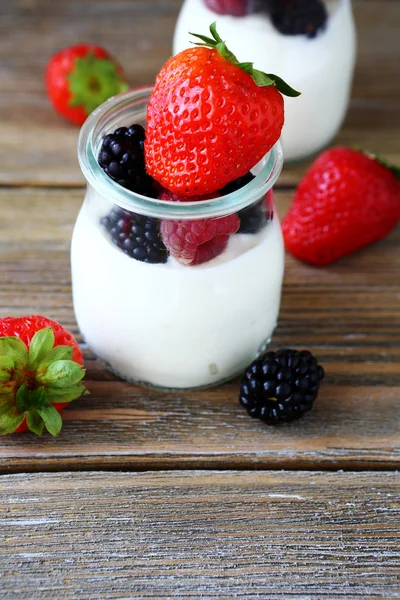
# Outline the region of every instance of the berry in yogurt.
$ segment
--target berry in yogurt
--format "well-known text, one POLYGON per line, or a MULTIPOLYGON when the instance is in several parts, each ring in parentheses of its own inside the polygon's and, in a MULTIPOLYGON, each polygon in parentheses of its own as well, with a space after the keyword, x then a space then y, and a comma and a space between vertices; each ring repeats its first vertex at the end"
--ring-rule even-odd
POLYGON ((139 124, 133 124, 128 127, 119 127, 112 133, 105 136, 102 143, 98 157, 99 164, 106 174, 122 186, 126 188, 149 197, 157 197, 158 192, 154 180, 146 173, 144 158, 144 151, 145 129, 139 124))
POLYGON ((165 263, 168 257, 167 250, 161 238, 160 229, 160 224, 158 220, 144 215, 140 215, 120 208, 113 208, 108 215, 102 218, 100 222, 106 231, 110 236, 113 243, 131 258, 148 263, 165 263))
POLYGON ((279 32, 285 35, 303 35, 309 38, 313 38, 323 31, 326 25, 328 18, 327 8, 322 0, 271 0, 270 7, 270 14, 272 23, 279 32))

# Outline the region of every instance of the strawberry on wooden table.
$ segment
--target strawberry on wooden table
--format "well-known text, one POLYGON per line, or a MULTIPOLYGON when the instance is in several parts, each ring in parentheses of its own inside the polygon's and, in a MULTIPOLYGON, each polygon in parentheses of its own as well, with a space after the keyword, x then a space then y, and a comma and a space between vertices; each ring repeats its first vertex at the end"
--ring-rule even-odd
POLYGON ((48 96, 57 112, 73 123, 79 125, 83 124, 92 111, 109 98, 119 93, 130 89, 121 67, 111 55, 104 48, 91 44, 81 44, 62 49, 51 58, 47 66, 45 78, 48 96))
POLYGON ((77 342, 69 332, 57 322, 41 316, 17 317, 0 318, 0 433, 5 434, 22 431, 28 429, 39 435, 46 429, 53 435, 57 435, 61 429, 62 421, 59 412, 70 402, 88 393, 82 382, 85 372, 82 367, 83 361, 82 354, 77 342))
POLYGON ((282 226, 286 249, 298 259, 317 266, 327 265, 386 236, 396 225, 400 218, 400 169, 389 164, 384 158, 341 146, 326 151, 315 161, 298 186, 293 203, 283 222, 282 226))
POLYGON ((148 106, 145 148, 146 171, 165 188, 176 194, 189 197, 210 194, 221 189, 230 182, 245 175, 271 148, 279 139, 284 120, 283 94, 294 96, 299 95, 276 75, 266 74, 255 69, 252 63, 241 63, 229 50, 218 34, 214 23, 210 27, 212 37, 192 34, 201 40, 197 47, 188 49, 169 59, 158 75, 148 106))

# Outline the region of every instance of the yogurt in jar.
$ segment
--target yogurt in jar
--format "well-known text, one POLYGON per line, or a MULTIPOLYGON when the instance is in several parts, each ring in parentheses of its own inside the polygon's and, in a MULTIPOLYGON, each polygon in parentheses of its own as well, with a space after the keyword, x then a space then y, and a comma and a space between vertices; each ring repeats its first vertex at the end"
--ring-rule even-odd
POLYGON ((155 386, 174 388, 188 388, 212 385, 231 378, 241 372, 264 348, 275 328, 279 312, 284 263, 283 241, 279 222, 276 216, 256 235, 238 234, 232 235, 224 252, 209 262, 193 267, 184 266, 170 256, 165 264, 148 264, 132 259, 114 245, 106 232, 102 231, 98 224, 104 213, 101 200, 92 189, 80 212, 73 232, 71 256, 74 308, 78 324, 89 346, 110 369, 127 379, 155 386))
POLYGON ((285 160, 290 161, 302 159, 317 152, 330 142, 342 124, 348 106, 356 53, 356 37, 350 0, 332 0, 327 2, 328 18, 325 29, 312 39, 302 35, 282 35, 273 25, 266 10, 241 17, 219 15, 208 9, 202 0, 184 0, 175 30, 173 46, 174 54, 191 46, 189 32, 204 32, 212 22, 217 21, 218 32, 239 60, 253 62, 256 68, 265 72, 278 74, 302 94, 297 98, 285 98, 285 123, 282 136, 285 160))
POLYGON ((142 195, 120 185, 107 175, 99 163, 100 150, 108 134, 130 123, 143 125, 151 88, 130 91, 111 99, 92 114, 82 128, 78 145, 78 157, 87 182, 87 192, 73 231, 71 254, 72 284, 75 314, 81 333, 91 349, 110 369, 125 379, 156 387, 179 389, 216 385, 242 372, 265 348, 277 324, 284 266, 284 247, 279 221, 274 211, 272 188, 280 173, 283 161, 281 147, 278 141, 252 170, 253 177, 229 193, 200 201, 173 202, 142 195), (200 263, 188 262, 172 241, 172 234, 166 232, 167 221, 181 228, 178 238, 193 248, 193 237, 203 246, 200 263), (216 229, 214 219, 223 219, 216 229), (211 238, 203 235, 206 230, 212 233, 211 238))

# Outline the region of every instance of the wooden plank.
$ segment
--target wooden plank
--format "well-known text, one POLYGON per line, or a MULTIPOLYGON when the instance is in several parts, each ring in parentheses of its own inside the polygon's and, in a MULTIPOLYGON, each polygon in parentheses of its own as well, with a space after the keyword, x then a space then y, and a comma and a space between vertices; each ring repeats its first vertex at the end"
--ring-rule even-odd
MULTIPOLYGON (((400 272, 400 228, 384 241, 329 268, 319 270, 303 265, 288 257, 281 315, 273 346, 309 347, 326 366, 327 376, 315 410, 299 422, 283 428, 273 429, 249 418, 238 404, 238 381, 211 390, 175 393, 149 391, 121 381, 106 371, 85 347, 88 385, 92 395, 74 403, 65 412, 65 427, 57 441, 46 435, 40 440, 28 433, 1 439, 0 469, 4 471, 117 468, 123 467, 135 469, 201 467, 272 468, 394 468, 400 464, 398 402, 400 390, 400 309, 398 284, 400 272)), ((69 261, 69 242, 74 220, 83 196, 82 190, 10 189, 0 190, 2 217, 0 221, 0 315, 43 313, 62 322, 79 336, 72 309, 69 261)), ((276 196, 280 214, 284 213, 290 201, 290 193, 278 192, 276 196)))
POLYGON ((0 570, 2 577, 2 599, 52 599, 68 600, 102 598, 244 598, 274 600, 284 598, 308 599, 399 598, 400 534, 399 475, 392 473, 272 473, 210 472, 194 471, 174 473, 76 473, 3 476, 0 480, 0 516, 2 543, 0 570))
MULTIPOLYGON (((76 153, 77 128, 65 122, 53 112, 46 98, 43 83, 44 68, 50 56, 61 47, 86 40, 103 45, 118 57, 125 69, 132 87, 151 83, 160 67, 170 54, 173 29, 181 2, 177 0, 158 0, 151 3, 145 0, 111 2, 107 0, 87 0, 84 4, 79 0, 60 1, 46 0, 20 0, 20 2, 0 2, 0 75, 1 79, 0 106, 1 113, 0 136, 0 184, 53 185, 81 186, 83 179, 77 164, 76 153)), ((359 55, 351 105, 345 124, 334 143, 358 145, 386 155, 400 165, 398 99, 400 92, 397 57, 400 53, 400 39, 394 24, 400 22, 400 3, 393 0, 353 0, 359 36, 359 55)), ((295 185, 309 163, 296 166, 286 166, 280 180, 282 184, 295 185)))

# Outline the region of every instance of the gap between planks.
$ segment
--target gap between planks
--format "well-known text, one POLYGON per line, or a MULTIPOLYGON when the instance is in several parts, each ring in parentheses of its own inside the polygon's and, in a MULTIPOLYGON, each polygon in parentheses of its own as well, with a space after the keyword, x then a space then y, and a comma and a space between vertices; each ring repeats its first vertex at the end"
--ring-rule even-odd
POLYGON ((360 474, 370 472, 381 473, 386 472, 399 473, 399 465, 374 461, 357 464, 351 461, 347 463, 332 461, 332 465, 318 460, 314 465, 308 460, 287 461, 281 460, 275 463, 262 460, 262 465, 257 462, 252 463, 242 456, 236 460, 231 458, 227 460, 219 455, 209 462, 202 457, 197 462, 194 456, 163 458, 155 459, 150 456, 142 456, 139 461, 121 456, 96 459, 96 463, 90 462, 90 457, 85 456, 79 457, 74 456, 69 458, 51 457, 46 463, 23 465, 19 459, 17 465, 0 466, 0 481, 4 476, 12 475, 79 472, 86 473, 90 472, 97 473, 105 472, 114 473, 137 473, 195 471, 201 470, 207 472, 218 471, 235 472, 239 471, 263 473, 278 472, 347 473, 356 473, 360 474), (178 463, 179 457, 183 461, 178 463))

